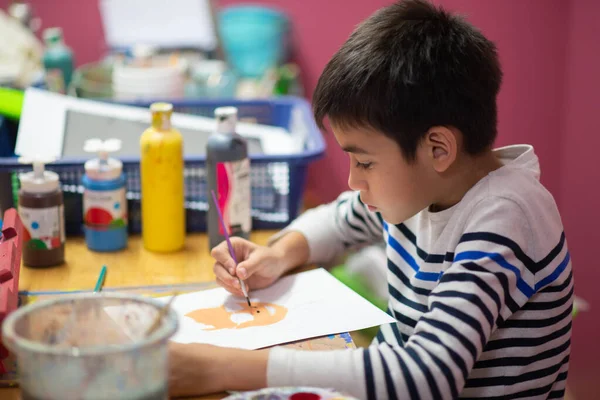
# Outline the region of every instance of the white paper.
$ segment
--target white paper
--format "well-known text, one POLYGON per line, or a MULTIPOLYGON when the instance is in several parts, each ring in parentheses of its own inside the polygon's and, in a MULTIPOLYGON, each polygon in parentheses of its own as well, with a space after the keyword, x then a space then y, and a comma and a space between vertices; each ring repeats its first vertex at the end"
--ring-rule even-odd
MULTIPOLYGON (((282 320, 271 325, 211 330, 209 325, 202 324, 185 315, 195 310, 214 308, 224 305, 227 310, 240 309, 239 303, 245 303, 245 299, 233 296, 221 288, 180 295, 174 300, 171 307, 178 312, 180 329, 171 340, 182 343, 202 343, 244 349, 256 349, 299 340, 357 330, 397 321, 370 303, 344 285, 322 268, 282 278, 272 287, 250 293, 251 302, 270 303, 287 308, 287 313, 282 320)), ((240 324, 254 318, 248 313, 231 315, 233 323, 240 324)), ((168 301, 169 297, 158 299, 164 302, 168 301)))
MULTIPOLYGON (((69 110, 112 119, 119 119, 125 121, 142 121, 149 126, 151 121, 150 109, 78 98, 54 93, 30 87, 26 92, 18 132, 15 153, 22 156, 34 156, 44 158, 61 158, 63 150, 66 127, 66 117, 69 110)), ((298 143, 295 137, 295 133, 280 127, 239 122, 236 126, 237 133, 247 138, 260 140, 262 151, 267 155, 273 155, 296 154, 303 150, 303 143, 298 143)), ((189 114, 174 113, 171 118, 174 128, 196 130, 201 134, 209 134, 215 130, 216 123, 215 119, 189 114)), ((282 165, 278 164, 272 166, 281 170, 272 173, 285 173, 280 168, 288 168, 287 164, 282 165)), ((116 132, 116 138, 120 135, 116 132)))
POLYGON ((99 5, 107 43, 111 47, 129 47, 139 44, 145 44, 167 48, 182 47, 198 48, 209 51, 214 49, 216 45, 216 38, 209 0, 102 0, 99 5))

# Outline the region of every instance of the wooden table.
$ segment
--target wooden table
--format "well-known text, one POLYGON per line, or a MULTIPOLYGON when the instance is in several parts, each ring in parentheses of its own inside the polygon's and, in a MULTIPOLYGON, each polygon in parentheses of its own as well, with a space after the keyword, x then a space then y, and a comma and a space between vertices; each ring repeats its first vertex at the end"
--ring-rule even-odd
MULTIPOLYGON (((176 253, 160 254, 145 251, 140 237, 131 237, 127 250, 114 253, 95 253, 88 250, 82 238, 69 238, 66 247, 66 264, 56 268, 40 269, 22 268, 20 278, 20 290, 36 291, 49 290, 64 290, 93 289, 102 265, 108 265, 108 271, 104 287, 115 287, 191 283, 214 281, 215 277, 212 268, 214 261, 210 255, 208 245, 208 237, 204 234, 195 234, 187 236, 185 249, 176 253)), ((259 231, 253 233, 250 239, 257 244, 265 244, 274 233, 273 231, 259 231)), ((17 400, 21 397, 19 389, 0 389, 0 398, 7 400, 17 400)), ((320 349, 319 343, 305 342, 308 346, 301 343, 294 345, 303 348, 320 349)), ((202 399, 219 399, 225 395, 224 394, 204 397, 202 399)))
MULTIPOLYGON (((93 289, 102 265, 108 265, 108 272, 105 283, 106 287, 187 283, 207 281, 213 281, 215 277, 212 269, 214 261, 210 255, 207 235, 202 234, 188 236, 184 250, 174 253, 165 254, 148 252, 144 248, 140 237, 130 237, 127 250, 111 253, 96 253, 87 249, 83 238, 69 238, 66 247, 66 262, 63 266, 45 269, 21 268, 19 289, 29 291, 48 290, 93 289)), ((251 240, 259 244, 266 244, 268 238, 275 233, 269 230, 253 233, 251 240)))

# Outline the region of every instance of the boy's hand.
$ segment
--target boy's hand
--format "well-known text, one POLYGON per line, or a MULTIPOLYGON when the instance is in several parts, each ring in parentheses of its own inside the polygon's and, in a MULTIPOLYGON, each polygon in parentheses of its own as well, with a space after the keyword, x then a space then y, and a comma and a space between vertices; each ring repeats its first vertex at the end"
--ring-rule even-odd
POLYGON ((211 255, 216 261, 213 268, 216 277, 217 283, 234 295, 243 296, 237 277, 244 280, 249 289, 260 289, 271 285, 285 273, 284 253, 278 249, 269 247, 259 246, 244 239, 234 237, 230 239, 238 262, 237 269, 234 261, 230 255, 228 246, 226 242, 222 242, 212 250, 211 255))
POLYGON ((268 350, 251 351, 225 348, 201 344, 182 344, 171 342, 169 346, 169 394, 173 397, 218 393, 227 390, 252 390, 261 388, 266 386, 266 374, 268 358, 268 350))

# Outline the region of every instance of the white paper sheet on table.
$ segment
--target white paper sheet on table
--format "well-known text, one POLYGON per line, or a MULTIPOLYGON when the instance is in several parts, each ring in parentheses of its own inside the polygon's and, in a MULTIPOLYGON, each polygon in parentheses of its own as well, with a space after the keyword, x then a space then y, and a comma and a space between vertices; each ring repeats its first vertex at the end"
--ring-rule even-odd
MULTIPOLYGON (((224 305, 228 308, 233 308, 245 299, 233 296, 221 288, 180 295, 173 301, 172 308, 177 311, 181 328, 171 340, 182 343, 201 343, 245 349, 256 349, 309 338, 357 330, 388 323, 396 322, 393 318, 370 303, 344 285, 323 269, 318 269, 285 277, 271 287, 251 292, 250 299, 255 302, 271 303, 286 307, 288 311, 284 319, 272 325, 251 327, 239 329, 206 330, 207 327, 184 315, 199 308, 212 308, 224 305)), ((246 318, 238 318, 238 323, 251 318, 251 314, 245 314, 246 318)), ((170 297, 163 297, 158 300, 166 302, 170 297)))

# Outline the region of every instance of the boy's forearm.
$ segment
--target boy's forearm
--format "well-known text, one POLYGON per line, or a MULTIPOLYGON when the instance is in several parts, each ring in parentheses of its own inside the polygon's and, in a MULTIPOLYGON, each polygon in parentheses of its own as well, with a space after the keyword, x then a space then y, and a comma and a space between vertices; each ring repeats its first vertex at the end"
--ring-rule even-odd
POLYGON ((224 362, 222 370, 222 378, 225 379, 225 388, 228 390, 256 390, 267 386, 267 368, 269 353, 269 349, 252 351, 233 349, 227 349, 227 353, 220 360, 224 362))
POLYGON ((281 255, 280 257, 282 261, 283 273, 287 273, 295 268, 306 264, 309 258, 309 245, 307 240, 302 233, 295 231, 291 231, 285 234, 271 245, 273 249, 278 251, 281 255))
POLYGON ((348 250, 355 247, 361 247, 370 243, 378 243, 383 240, 383 227, 382 222, 375 213, 369 212, 365 205, 360 202, 359 192, 344 192, 336 201, 306 211, 281 232, 275 235, 270 242, 272 246, 276 245, 286 247, 286 263, 287 271, 292 268, 309 263, 313 264, 330 265, 335 262, 337 258, 348 250))

